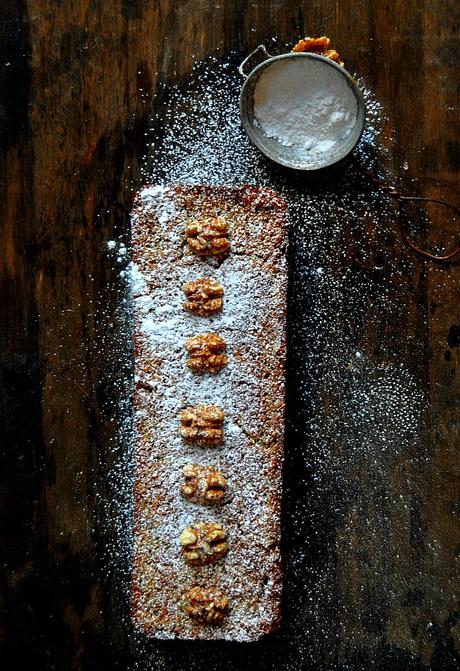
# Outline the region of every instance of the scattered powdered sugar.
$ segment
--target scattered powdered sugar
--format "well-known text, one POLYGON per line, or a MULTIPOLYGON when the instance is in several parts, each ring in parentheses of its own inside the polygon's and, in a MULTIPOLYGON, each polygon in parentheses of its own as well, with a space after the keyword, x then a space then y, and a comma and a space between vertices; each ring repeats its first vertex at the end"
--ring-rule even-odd
MULTIPOLYGON (((257 668, 282 670, 302 668, 316 661, 328 646, 332 660, 337 658, 337 624, 346 586, 338 583, 338 564, 351 567, 355 550, 351 538, 367 538, 368 576, 377 581, 375 603, 383 609, 405 591, 397 573, 389 575, 370 540, 388 538, 384 561, 396 563, 403 537, 413 532, 408 514, 417 468, 423 468, 422 421, 425 405, 419 361, 412 342, 403 343, 397 325, 404 324, 413 293, 409 278, 413 271, 413 258, 399 246, 393 205, 355 170, 355 162, 379 172, 386 155, 379 139, 384 120, 382 108, 362 81, 358 81, 366 102, 367 124, 353 158, 326 173, 306 175, 278 168, 253 147, 240 126, 238 100, 241 82, 235 70, 240 58, 232 56, 226 63, 213 58, 198 66, 185 86, 161 89, 161 119, 152 120, 152 141, 144 160, 144 183, 170 183, 267 186, 279 191, 288 203, 291 222, 288 353, 288 407, 284 483, 284 625, 272 644, 257 646, 257 668), (399 530, 390 525, 396 513, 402 521, 399 530), (336 538, 344 538, 340 556, 336 538), (398 477, 402 467, 407 475, 398 477)), ((153 642, 140 642, 138 668, 202 669, 196 657, 153 642)), ((221 668, 221 649, 205 648, 207 668, 221 668)), ((227 650, 227 669, 240 669, 242 661, 239 650, 227 650)), ((131 541, 123 518, 120 527, 120 549, 131 541)), ((348 633, 350 648, 361 645, 351 629, 348 633)), ((121 441, 126 438, 127 424, 120 429, 121 441)), ((115 480, 124 471, 114 469, 115 480)))
POLYGON ((329 153, 335 149, 350 135, 356 124, 358 107, 356 98, 345 77, 332 66, 317 59, 296 58, 292 60, 281 60, 266 68, 260 76, 254 88, 254 112, 256 120, 266 135, 277 140, 283 146, 302 149, 310 158, 329 153))

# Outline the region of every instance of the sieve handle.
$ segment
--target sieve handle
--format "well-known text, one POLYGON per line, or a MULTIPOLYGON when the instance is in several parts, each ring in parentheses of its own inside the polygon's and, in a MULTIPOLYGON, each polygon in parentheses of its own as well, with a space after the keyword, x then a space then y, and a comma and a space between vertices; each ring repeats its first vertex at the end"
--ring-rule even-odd
POLYGON ((251 71, 258 65, 264 61, 271 57, 266 48, 265 45, 259 45, 256 49, 249 54, 242 62, 238 68, 238 71, 243 78, 246 79, 251 71))

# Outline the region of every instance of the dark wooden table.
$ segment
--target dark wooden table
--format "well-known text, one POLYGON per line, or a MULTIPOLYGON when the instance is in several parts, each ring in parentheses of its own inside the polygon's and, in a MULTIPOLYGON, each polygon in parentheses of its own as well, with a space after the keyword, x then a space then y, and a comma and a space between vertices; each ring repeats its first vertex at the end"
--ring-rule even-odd
MULTIPOLYGON (((391 324, 364 318, 360 326, 359 347, 377 362, 382 360, 381 340, 386 336, 429 400, 413 459, 385 464, 394 492, 405 502, 406 518, 375 488, 365 464, 354 473, 357 497, 336 515, 324 497, 325 516, 308 518, 304 528, 285 531, 286 593, 283 630, 276 636, 254 645, 147 643, 132 635, 127 617, 126 564, 106 558, 119 522, 113 495, 113 415, 122 391, 115 371, 107 371, 103 334, 117 309, 116 279, 104 245, 113 235, 129 240, 128 212, 132 187, 140 183, 140 163, 151 116, 162 108, 154 94, 158 85, 185 82, 194 61, 215 52, 244 54, 276 33, 281 44, 308 34, 330 34, 351 71, 361 73, 388 113, 386 166, 408 191, 446 199, 459 205, 459 4, 453 0, 341 0, 221 2, 152 0, 86 1, 7 0, 0 6, 0 116, 1 156, 0 241, 1 591, 2 669, 277 669, 454 669, 460 664, 460 532, 459 415, 459 263, 441 266, 409 255, 396 236, 388 242, 408 278, 401 293, 404 317, 391 324), (324 598, 320 612, 311 613, 311 573, 301 574, 291 562, 294 552, 307 554, 310 569, 330 562, 329 582, 316 587, 324 598), (387 524, 378 523, 384 508, 387 524)), ((458 221, 435 211, 419 239, 427 246, 458 243, 458 221)), ((301 496, 296 476, 309 483, 294 448, 287 453, 287 519, 301 496)), ((360 263, 356 246, 349 240, 350 263, 360 263)), ((381 262, 369 254, 367 269, 381 262)), ((393 278, 380 277, 398 292, 393 278)))

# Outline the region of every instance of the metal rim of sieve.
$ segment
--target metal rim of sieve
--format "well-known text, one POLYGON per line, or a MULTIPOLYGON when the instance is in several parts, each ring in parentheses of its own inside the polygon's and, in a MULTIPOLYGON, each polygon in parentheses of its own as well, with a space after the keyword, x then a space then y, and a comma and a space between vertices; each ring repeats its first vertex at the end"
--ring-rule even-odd
POLYGON ((365 103, 361 92, 352 76, 343 68, 327 57, 311 53, 294 52, 272 57, 267 51, 264 45, 260 45, 240 64, 239 71, 245 79, 240 95, 240 115, 242 124, 248 136, 255 146, 270 159, 284 166, 305 171, 315 171, 335 164, 347 156, 355 147, 359 141, 365 126, 365 103), (324 159, 302 160, 295 156, 292 148, 283 146, 277 141, 265 135, 255 120, 253 105, 253 95, 255 86, 262 72, 275 63, 283 60, 300 58, 320 61, 333 68, 342 75, 354 94, 357 104, 357 114, 356 121, 353 131, 343 143, 339 143, 324 159), (246 74, 245 69, 255 57, 259 59, 263 55, 264 60, 246 74))

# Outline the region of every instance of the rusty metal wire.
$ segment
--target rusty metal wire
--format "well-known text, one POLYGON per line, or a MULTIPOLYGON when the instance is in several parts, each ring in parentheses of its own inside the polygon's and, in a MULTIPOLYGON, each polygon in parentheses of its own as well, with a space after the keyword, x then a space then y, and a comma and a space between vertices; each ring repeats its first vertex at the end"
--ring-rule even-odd
POLYGON ((442 262, 450 261, 460 253, 460 245, 447 254, 443 255, 436 255, 417 246, 409 237, 405 228, 402 213, 402 209, 405 202, 416 202, 434 203, 452 210, 456 215, 460 217, 460 208, 444 200, 434 198, 405 195, 395 187, 378 178, 375 174, 358 164, 358 171, 370 180, 381 190, 398 202, 398 220, 402 237, 405 243, 418 254, 433 261, 442 262))

